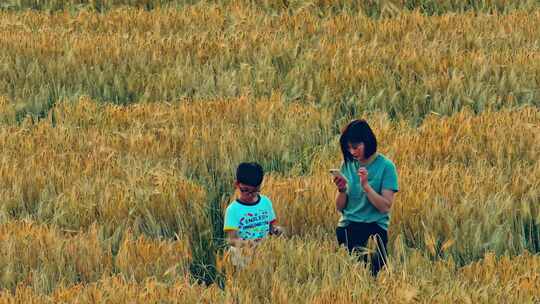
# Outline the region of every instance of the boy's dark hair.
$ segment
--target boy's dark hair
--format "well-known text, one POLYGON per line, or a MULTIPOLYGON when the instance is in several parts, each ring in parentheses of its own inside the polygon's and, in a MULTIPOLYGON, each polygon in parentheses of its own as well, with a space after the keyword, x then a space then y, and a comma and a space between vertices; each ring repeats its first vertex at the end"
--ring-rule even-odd
POLYGON ((262 184, 263 179, 264 175, 264 172, 262 168, 258 163, 254 162, 245 162, 238 165, 236 172, 236 181, 240 183, 255 187, 257 187, 262 184))
POLYGON ((363 119, 359 120, 354 120, 349 123, 343 130, 340 139, 340 144, 343 156, 345 162, 352 161, 354 160, 354 158, 349 151, 349 143, 353 144, 364 143, 364 157, 367 158, 371 157, 377 150, 377 141, 375 135, 367 122, 363 119))

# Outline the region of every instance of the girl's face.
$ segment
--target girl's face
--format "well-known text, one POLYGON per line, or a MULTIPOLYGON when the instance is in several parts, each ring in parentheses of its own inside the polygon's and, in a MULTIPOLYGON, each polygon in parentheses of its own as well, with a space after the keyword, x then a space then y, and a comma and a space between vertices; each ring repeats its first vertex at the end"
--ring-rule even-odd
POLYGON ((364 143, 360 142, 361 143, 348 143, 349 151, 353 157, 357 160, 361 161, 365 160, 364 154, 365 156, 364 149, 364 143))
POLYGON ((235 186, 239 191, 240 195, 239 196, 240 200, 247 203, 253 203, 257 201, 259 193, 260 193, 260 189, 261 188, 248 185, 242 183, 236 182, 235 186))

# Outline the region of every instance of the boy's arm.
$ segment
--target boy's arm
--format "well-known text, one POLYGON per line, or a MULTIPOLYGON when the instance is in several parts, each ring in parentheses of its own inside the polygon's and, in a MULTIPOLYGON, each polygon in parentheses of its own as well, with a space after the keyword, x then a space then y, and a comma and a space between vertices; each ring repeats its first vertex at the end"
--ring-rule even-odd
POLYGON ((277 221, 276 215, 274 210, 272 201, 269 199, 268 199, 270 215, 269 230, 269 235, 273 235, 278 236, 282 234, 283 233, 282 228, 276 225, 277 221))
POLYGON ((226 230, 227 238, 227 242, 230 246, 237 247, 246 247, 246 246, 250 247, 254 245, 255 245, 255 241, 251 240, 244 240, 238 237, 237 230, 228 230, 227 232, 226 230))

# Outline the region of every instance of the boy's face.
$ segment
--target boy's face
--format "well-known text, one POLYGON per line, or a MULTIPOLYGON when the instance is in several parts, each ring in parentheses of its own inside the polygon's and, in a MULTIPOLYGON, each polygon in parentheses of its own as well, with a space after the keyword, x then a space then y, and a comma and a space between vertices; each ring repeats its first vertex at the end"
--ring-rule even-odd
POLYGON ((256 187, 237 182, 235 182, 235 188, 238 189, 240 195, 239 198, 241 201, 249 203, 256 202, 258 198, 258 194, 260 193, 260 187, 256 187))

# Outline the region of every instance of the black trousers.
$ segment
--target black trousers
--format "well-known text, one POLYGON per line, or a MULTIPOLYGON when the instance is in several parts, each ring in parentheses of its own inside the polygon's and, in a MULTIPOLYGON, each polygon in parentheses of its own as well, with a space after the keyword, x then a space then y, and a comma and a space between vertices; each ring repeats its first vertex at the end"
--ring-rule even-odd
POLYGON ((387 231, 382 228, 376 223, 370 223, 352 222, 346 227, 337 227, 336 232, 337 240, 339 245, 343 245, 347 247, 350 253, 354 252, 359 254, 359 259, 370 265, 370 269, 373 276, 377 276, 378 272, 386 265, 387 258, 386 260, 387 253, 386 248, 388 240, 388 236, 387 231), (373 252, 368 252, 366 249, 370 237, 374 238, 376 242, 376 245, 373 252))

